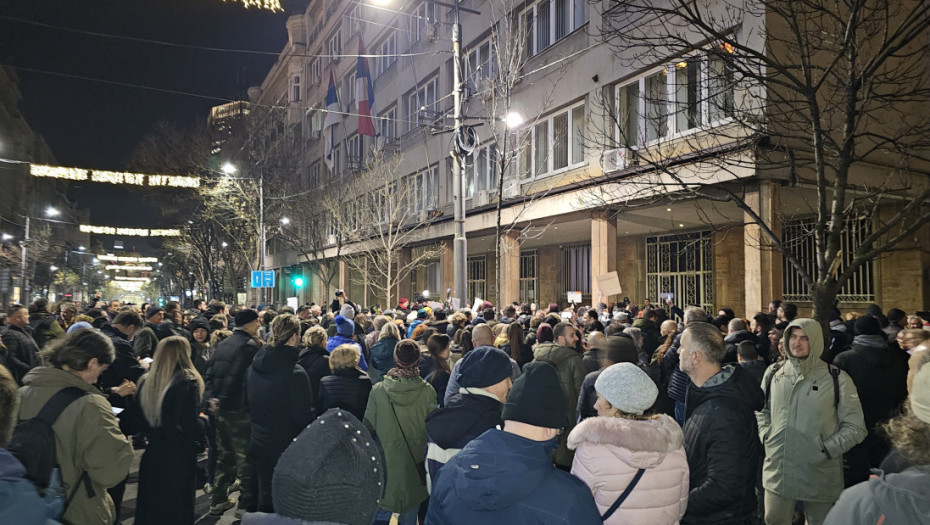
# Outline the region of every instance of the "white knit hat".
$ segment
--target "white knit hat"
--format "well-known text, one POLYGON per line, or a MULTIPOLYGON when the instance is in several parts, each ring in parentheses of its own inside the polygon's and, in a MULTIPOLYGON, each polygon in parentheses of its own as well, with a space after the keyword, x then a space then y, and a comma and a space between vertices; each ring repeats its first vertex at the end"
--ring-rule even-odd
POLYGON ((598 376, 595 385, 596 391, 600 394, 614 407, 625 413, 640 415, 654 404, 658 394, 658 390, 655 384, 647 374, 635 364, 625 362, 612 365, 602 370, 598 376))

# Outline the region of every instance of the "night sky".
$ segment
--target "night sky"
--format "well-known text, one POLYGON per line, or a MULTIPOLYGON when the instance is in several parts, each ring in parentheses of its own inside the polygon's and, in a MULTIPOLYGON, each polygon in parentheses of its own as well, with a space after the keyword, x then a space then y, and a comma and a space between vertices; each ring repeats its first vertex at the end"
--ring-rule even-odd
MULTIPOLYGON (((278 54, 287 40, 284 13, 245 8, 239 3, 210 0, 6 0, 0 12, 0 63, 10 66, 147 86, 192 94, 171 94, 17 69, 22 95, 21 108, 30 127, 45 138, 60 165, 102 169, 121 169, 134 147, 159 119, 186 124, 206 118, 210 107, 226 99, 244 99, 249 86, 259 85, 274 62, 276 56, 172 47, 91 35, 87 31, 196 46, 254 50, 278 54), (43 27, 10 19, 19 18, 55 27, 43 27)), ((111 186, 90 184, 71 192, 80 207, 91 208, 93 223, 140 225, 158 217, 143 195, 111 186)))

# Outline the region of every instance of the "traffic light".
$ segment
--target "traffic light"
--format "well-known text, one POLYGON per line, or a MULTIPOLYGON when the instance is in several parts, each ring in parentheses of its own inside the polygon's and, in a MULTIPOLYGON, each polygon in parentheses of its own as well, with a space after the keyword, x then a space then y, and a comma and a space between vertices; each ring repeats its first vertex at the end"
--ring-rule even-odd
POLYGON ((304 284, 304 280, 303 276, 298 275, 293 277, 292 281, 295 288, 301 288, 304 284))

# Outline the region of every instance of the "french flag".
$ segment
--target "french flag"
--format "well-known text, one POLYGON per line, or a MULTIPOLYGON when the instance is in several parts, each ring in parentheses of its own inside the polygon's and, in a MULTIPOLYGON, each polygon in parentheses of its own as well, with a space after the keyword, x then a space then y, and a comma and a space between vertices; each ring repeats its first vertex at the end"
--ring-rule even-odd
POLYGON ((333 153, 335 142, 334 137, 336 124, 338 124, 340 117, 340 109, 332 71, 330 71, 330 76, 328 89, 326 99, 326 114, 323 125, 323 130, 325 137, 324 154, 324 160, 330 171, 332 171, 334 166, 334 160, 333 153))
POLYGON ((358 134, 366 136, 376 137, 381 136, 372 118, 374 107, 373 84, 368 63, 367 58, 363 56, 365 52, 361 38, 359 38, 359 55, 357 63, 356 84, 356 93, 358 100, 358 134))

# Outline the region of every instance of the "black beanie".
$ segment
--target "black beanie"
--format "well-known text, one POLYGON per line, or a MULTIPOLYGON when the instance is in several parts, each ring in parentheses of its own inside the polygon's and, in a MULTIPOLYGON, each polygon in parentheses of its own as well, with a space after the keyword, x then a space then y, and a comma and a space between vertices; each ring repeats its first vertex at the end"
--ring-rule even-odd
POLYGON ((636 364, 638 361, 638 353, 633 338, 624 333, 614 335, 607 337, 607 358, 611 360, 614 364, 627 362, 636 364))
POLYGON ((241 327, 259 318, 259 314, 255 310, 249 309, 244 309, 239 312, 235 314, 234 318, 236 327, 241 327))
POLYGON ((858 318, 855 323, 855 331, 857 335, 883 335, 879 321, 874 317, 870 315, 863 315, 858 318))
POLYGON ((533 361, 526 364, 523 369, 523 374, 517 378, 509 394, 503 410, 503 419, 521 422, 531 425, 545 428, 560 429, 565 427, 567 423, 566 401, 556 369, 547 363, 539 361, 533 361))
POLYGON ((272 487, 273 505, 277 514, 309 522, 330 522, 351 525, 370 525, 377 511, 385 482, 384 460, 380 448, 365 426, 348 411, 334 408, 327 411, 304 429, 282 454, 273 473, 272 487))

